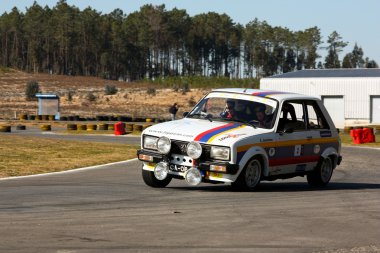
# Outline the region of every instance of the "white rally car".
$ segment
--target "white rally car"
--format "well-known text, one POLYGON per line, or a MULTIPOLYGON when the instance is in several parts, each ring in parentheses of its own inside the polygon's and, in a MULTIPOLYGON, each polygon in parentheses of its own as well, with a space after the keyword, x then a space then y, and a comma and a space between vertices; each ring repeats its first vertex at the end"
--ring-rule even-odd
POLYGON ((138 159, 143 162, 142 175, 144 182, 151 187, 166 187, 173 178, 184 179, 191 185, 196 185, 202 182, 219 183, 230 183, 233 188, 249 190, 256 188, 261 180, 269 180, 282 179, 298 176, 306 176, 309 184, 313 186, 323 186, 329 183, 334 169, 341 161, 341 144, 338 132, 324 106, 318 98, 298 94, 281 92, 250 89, 217 89, 204 96, 189 113, 184 113, 184 118, 151 126, 142 133, 141 149, 137 151, 138 159))

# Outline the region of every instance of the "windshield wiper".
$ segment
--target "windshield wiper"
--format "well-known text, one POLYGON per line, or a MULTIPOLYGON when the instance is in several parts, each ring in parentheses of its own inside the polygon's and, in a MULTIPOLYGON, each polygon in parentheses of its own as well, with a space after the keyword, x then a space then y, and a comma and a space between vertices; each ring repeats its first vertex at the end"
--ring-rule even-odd
POLYGON ((253 124, 249 122, 237 119, 231 118, 224 118, 225 120, 239 122, 250 126, 254 128, 255 129, 258 127, 253 124))

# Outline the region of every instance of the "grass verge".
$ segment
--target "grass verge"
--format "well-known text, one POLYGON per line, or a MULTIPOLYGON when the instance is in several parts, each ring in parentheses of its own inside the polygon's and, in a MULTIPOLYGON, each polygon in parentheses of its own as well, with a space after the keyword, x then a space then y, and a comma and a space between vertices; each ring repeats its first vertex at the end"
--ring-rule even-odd
POLYGON ((74 141, 52 140, 44 138, 30 137, 9 135, 3 134, 0 139, 0 177, 19 176, 61 171, 107 163, 125 160, 135 158, 137 146, 122 144, 99 143, 89 142, 74 141))

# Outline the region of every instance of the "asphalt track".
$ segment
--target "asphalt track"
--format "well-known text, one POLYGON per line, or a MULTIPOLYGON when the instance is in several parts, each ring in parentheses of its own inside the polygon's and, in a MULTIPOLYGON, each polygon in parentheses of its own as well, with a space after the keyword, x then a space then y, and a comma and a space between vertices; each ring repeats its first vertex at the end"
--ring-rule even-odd
POLYGON ((331 183, 325 189, 314 189, 309 187, 305 178, 300 178, 262 183, 257 192, 232 192, 228 185, 216 185, 202 184, 196 187, 188 187, 184 181, 176 180, 163 189, 156 189, 146 186, 141 179, 141 163, 135 160, 89 169, 32 177, 0 180, 0 252, 218 252, 380 252, 380 150, 344 147, 343 151, 344 161, 334 173, 331 183))

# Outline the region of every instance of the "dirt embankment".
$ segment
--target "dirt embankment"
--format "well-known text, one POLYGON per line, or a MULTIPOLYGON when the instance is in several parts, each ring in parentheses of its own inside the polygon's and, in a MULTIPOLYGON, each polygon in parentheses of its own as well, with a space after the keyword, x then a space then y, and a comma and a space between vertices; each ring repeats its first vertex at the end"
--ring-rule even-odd
POLYGON ((197 90, 193 89, 187 92, 177 91, 170 89, 161 89, 147 84, 112 81, 94 77, 69 76, 42 74, 32 74, 16 71, 12 71, 5 73, 0 73, 0 119, 10 119, 20 114, 37 114, 38 109, 38 105, 37 101, 27 101, 25 98, 25 91, 26 85, 29 81, 36 80, 39 84, 40 90, 44 93, 54 93, 60 96, 61 115, 66 116, 77 115, 83 117, 94 117, 97 115, 123 115, 137 117, 169 118, 168 107, 176 102, 181 106, 177 114, 182 116, 182 113, 191 109, 192 105, 208 92, 207 90, 197 90), (105 85, 111 85, 116 87, 119 91, 114 95, 105 95, 105 85), (88 96, 89 92, 95 96, 91 102, 88 96))

